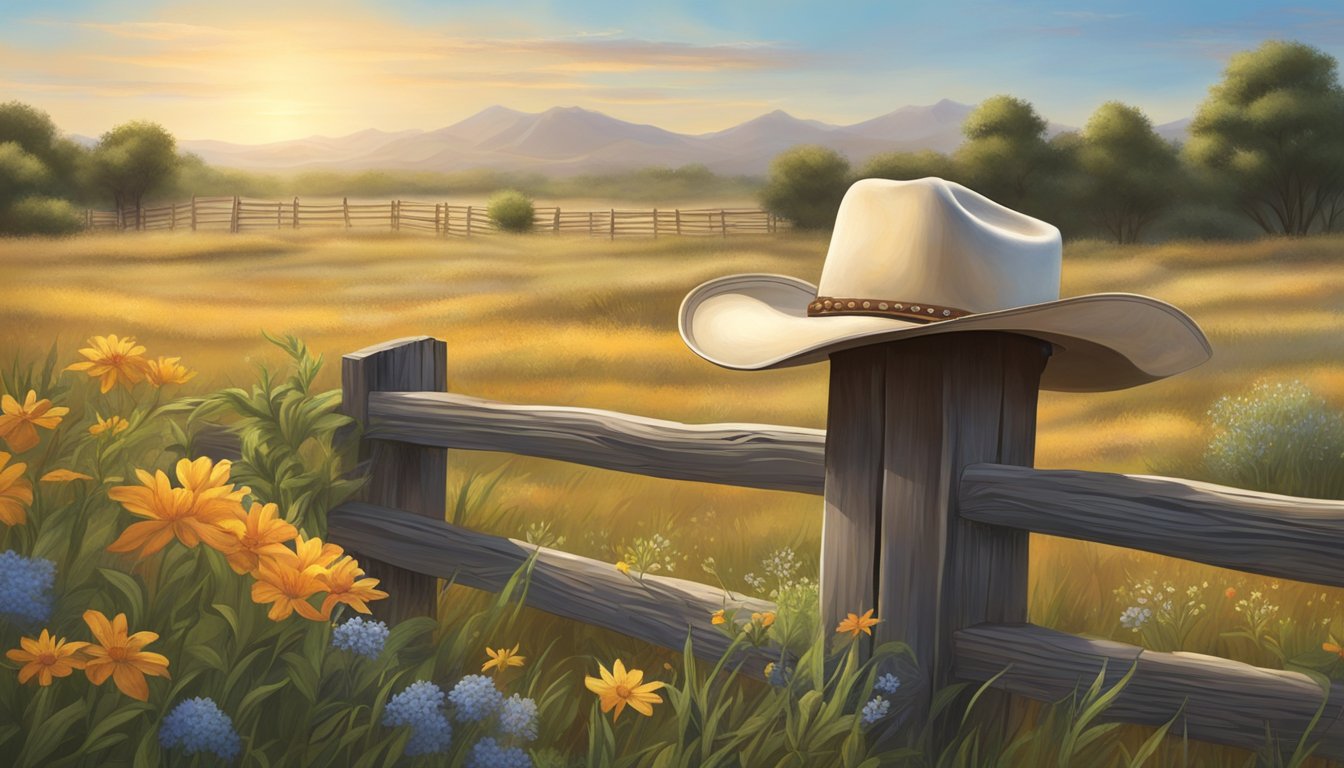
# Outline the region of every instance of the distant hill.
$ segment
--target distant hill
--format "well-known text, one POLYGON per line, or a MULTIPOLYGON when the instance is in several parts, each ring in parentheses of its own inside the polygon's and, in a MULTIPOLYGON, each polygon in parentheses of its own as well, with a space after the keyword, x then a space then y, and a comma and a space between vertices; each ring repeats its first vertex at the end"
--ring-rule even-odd
MULTIPOLYGON (((579 107, 557 107, 538 113, 526 113, 495 105, 452 125, 431 131, 411 130, 392 132, 367 130, 341 137, 315 137, 253 146, 206 140, 179 141, 179 146, 218 166, 267 171, 323 169, 345 170, 392 169, 450 172, 476 168, 567 175, 619 171, 651 166, 675 167, 699 163, 720 174, 763 175, 776 154, 797 144, 820 144, 844 153, 856 165, 881 152, 924 150, 951 152, 962 142, 961 124, 974 107, 948 100, 925 106, 907 106, 850 126, 797 118, 779 109, 721 131, 696 135, 675 133, 655 126, 628 122, 579 107)), ((1158 126, 1163 135, 1183 137, 1187 120, 1158 126)), ((1072 128, 1051 123, 1051 135, 1072 128)))

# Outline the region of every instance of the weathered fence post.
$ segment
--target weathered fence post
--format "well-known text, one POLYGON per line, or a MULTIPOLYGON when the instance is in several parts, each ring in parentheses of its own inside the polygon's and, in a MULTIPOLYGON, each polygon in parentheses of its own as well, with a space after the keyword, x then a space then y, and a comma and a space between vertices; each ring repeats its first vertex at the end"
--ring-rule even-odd
POLYGON ((391 204, 391 219, 392 229, 395 233, 400 231, 400 200, 393 200, 391 204))
POLYGON ((472 231, 473 206, 467 206, 466 217, 466 236, 470 238, 472 231))
POLYGON ((451 233, 450 207, 448 203, 444 203, 444 214, 443 233, 445 237, 449 236, 451 233))
POLYGON ((293 198, 292 207, 292 228, 296 230, 300 227, 299 220, 300 222, 299 209, 299 199, 297 196, 293 198))
MULTIPOLYGON (((342 362, 342 411, 368 429, 368 395, 373 391, 446 391, 446 342, 426 336, 393 340, 344 355, 342 362)), ((363 501, 443 520, 445 508, 447 449, 372 439, 361 444, 360 459, 369 458, 369 482, 362 494, 363 501)), ((437 604, 437 578, 362 557, 355 556, 369 576, 380 579, 380 587, 390 595, 386 600, 370 604, 376 615, 391 622, 418 615, 433 615, 437 604)), ((342 542, 347 549, 358 550, 358 542, 342 542)))
POLYGON ((349 212, 348 197, 343 197, 343 212, 344 225, 347 230, 351 227, 349 212))
POLYGON ((191 201, 191 230, 196 232, 197 226, 197 204, 196 195, 193 194, 191 201))
POLYGON ((232 202, 230 228, 230 232, 235 233, 240 232, 240 197, 235 195, 232 202))
POLYGON ((560 208, 558 205, 555 209, 553 216, 553 232, 558 234, 561 228, 560 221, 560 208))
POLYGON ((588 211, 588 233, 590 237, 594 234, 594 211, 588 211))
POLYGON ((615 209, 611 209, 610 214, 609 231, 611 240, 614 240, 616 229, 616 213, 615 209))
POLYGON ((658 211, 655 207, 653 210, 653 222, 654 240, 658 239, 659 232, 658 225, 658 211))
POLYGON ((681 213, 679 209, 675 209, 675 227, 676 233, 679 237, 682 234, 681 229, 681 213))
POLYGON ((840 352, 831 356, 820 588, 823 620, 831 630, 849 613, 874 609, 881 623, 874 628, 874 643, 897 640, 910 644, 926 687, 919 693, 926 708, 933 692, 950 682, 952 632, 980 622, 1011 623, 1027 621, 1028 535, 1025 531, 961 521, 956 510, 958 481, 965 465, 982 462, 1028 466, 1033 460, 1039 378, 1050 352, 1048 343, 1007 333, 965 333, 912 339, 840 352))
POLYGON ((722 231, 722 236, 726 239, 728 234, 726 218, 726 211, 721 208, 720 212, 720 223, 722 231))

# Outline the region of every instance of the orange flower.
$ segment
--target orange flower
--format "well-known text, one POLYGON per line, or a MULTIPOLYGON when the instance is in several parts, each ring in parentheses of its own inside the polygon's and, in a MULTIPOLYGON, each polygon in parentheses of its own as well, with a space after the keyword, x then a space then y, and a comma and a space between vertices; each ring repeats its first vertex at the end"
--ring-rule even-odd
POLYGON ((114 435, 123 431, 129 427, 129 422, 120 416, 114 415, 105 420, 100 415, 96 413, 97 423, 90 426, 88 430, 91 435, 99 436, 106 432, 110 435, 114 435))
POLYGON ((51 401, 46 399, 37 400, 35 391, 30 389, 22 405, 8 393, 0 397, 0 438, 4 440, 15 453, 21 453, 30 449, 38 444, 39 438, 36 428, 55 429, 70 410, 66 407, 52 407, 51 401))
POLYGON ((23 476, 28 466, 20 461, 8 466, 12 454, 0 451, 0 521, 11 526, 26 523, 26 506, 32 503, 33 493, 31 483, 23 476))
POLYGON ((316 578, 329 594, 324 598, 320 611, 324 618, 329 618, 332 608, 338 603, 343 603, 352 607, 360 613, 369 614, 368 601, 386 598, 388 593, 374 588, 379 584, 379 580, 374 578, 358 578, 365 574, 352 557, 345 556, 332 565, 328 572, 316 574, 316 578))
POLYGON ((855 638, 862 632, 872 636, 871 627, 882 621, 872 617, 874 610, 870 609, 861 616, 854 613, 849 613, 846 619, 842 620, 836 629, 836 633, 850 632, 855 638))
POLYGON ((94 478, 86 474, 63 468, 49 471, 39 479, 43 482, 70 482, 76 480, 90 480, 94 478))
POLYGON ((238 488, 228 482, 232 463, 226 459, 214 464, 209 457, 201 457, 194 460, 180 459, 175 466, 175 473, 181 486, 193 495, 197 516, 219 521, 245 518, 246 514, 241 505, 242 500, 250 491, 249 487, 238 488))
POLYGON ((169 384, 183 384, 198 374, 194 371, 189 371, 186 367, 179 364, 180 357, 161 357, 154 361, 146 361, 146 378, 154 387, 160 387, 169 384))
POLYGON ((47 629, 43 629, 37 639, 20 637, 21 648, 7 651, 6 655, 9 659, 25 664, 19 669, 18 678, 20 684, 26 683, 36 674, 40 686, 49 686, 55 677, 66 677, 74 670, 83 668, 84 662, 77 654, 79 650, 89 644, 82 642, 68 642, 50 635, 47 629))
POLYGON ((1234 599, 1237 595, 1237 590, 1233 587, 1229 587, 1224 592, 1225 596, 1229 599, 1234 599))
POLYGON ((724 608, 714 611, 711 617, 711 623, 714 625, 724 624, 726 621, 724 608))
POLYGON ((149 557, 159 551, 175 537, 186 547, 195 547, 202 539, 215 549, 227 551, 236 539, 218 525, 228 513, 227 507, 200 502, 190 489, 172 487, 167 476, 160 469, 152 476, 143 470, 136 469, 141 486, 118 486, 110 489, 109 496, 131 513, 149 519, 132 524, 107 549, 113 552, 130 552, 140 548, 139 558, 149 557))
POLYGON ((236 541, 231 544, 231 548, 223 551, 232 569, 240 575, 256 570, 262 557, 275 557, 293 553, 283 545, 299 536, 296 528, 278 516, 278 506, 273 503, 262 504, 253 502, 250 511, 241 519, 227 519, 220 522, 219 527, 236 537, 236 541))
POLYGON ((283 554, 276 555, 273 561, 277 564, 315 576, 329 572, 330 566, 344 555, 344 550, 338 545, 323 542, 317 537, 306 539, 300 534, 294 538, 295 550, 291 552, 287 547, 283 554))
POLYGON ((1328 642, 1322 644, 1322 650, 1335 654, 1344 659, 1344 648, 1337 644, 1328 642))
POLYGON ((95 336, 87 340, 91 346, 78 351, 88 359, 67 366, 66 371, 84 371, 91 377, 100 378, 100 391, 105 394, 114 387, 120 378, 122 385, 128 389, 143 379, 149 365, 143 356, 145 348, 137 344, 133 338, 118 339, 115 334, 107 337, 95 336))
POLYGON ((488 661, 483 664, 481 672, 489 671, 492 667, 496 669, 496 675, 504 672, 507 667, 522 667, 525 662, 525 657, 517 653, 521 644, 516 644, 512 649, 502 648, 497 649, 486 648, 486 652, 489 657, 488 661))
POLYGON ((88 657, 83 666, 90 683, 100 685, 110 677, 124 694, 141 701, 149 699, 146 675, 170 678, 167 658, 158 653, 142 651, 143 647, 158 639, 158 633, 143 631, 128 636, 126 615, 120 612, 111 622, 100 611, 88 610, 82 615, 97 642, 83 649, 88 657))
POLYGON ((323 620, 327 618, 307 601, 309 597, 325 589, 312 573, 305 570, 292 567, 277 559, 268 558, 261 561, 255 574, 257 580, 253 583, 251 592, 253 601, 259 604, 272 603, 267 616, 274 621, 284 620, 296 611, 305 618, 313 620, 323 620))
POLYGON ((777 615, 773 612, 764 612, 760 613, 751 613, 751 621, 758 624, 763 628, 769 628, 774 622, 777 615))
POLYGON ((653 682, 641 684, 644 673, 638 669, 631 669, 627 672, 621 660, 616 658, 611 672, 599 663, 600 678, 585 676, 585 686, 591 691, 599 696, 601 711, 605 713, 615 708, 613 723, 627 705, 646 716, 652 716, 652 705, 663 701, 661 697, 652 692, 664 686, 663 682, 653 682))

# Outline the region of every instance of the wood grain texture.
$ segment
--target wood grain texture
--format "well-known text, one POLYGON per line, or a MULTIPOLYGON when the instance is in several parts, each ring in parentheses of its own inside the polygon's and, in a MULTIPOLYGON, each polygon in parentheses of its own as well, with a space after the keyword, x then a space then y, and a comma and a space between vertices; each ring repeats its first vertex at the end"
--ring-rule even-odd
MULTIPOLYGON (((527 605, 550 613, 616 631, 667 648, 681 650, 689 633, 696 656, 716 660, 728 650, 729 640, 711 625, 711 614, 722 607, 738 608, 739 621, 751 613, 776 610, 770 602, 734 595, 729 599, 722 590, 687 580, 647 575, 642 580, 618 572, 613 564, 463 528, 438 520, 361 502, 349 502, 328 513, 328 530, 333 539, 358 543, 361 553, 428 577, 450 579, 467 587, 498 592, 533 552, 538 553, 524 597, 527 605)), ((748 648, 737 651, 734 660, 743 662, 741 673, 760 679, 765 664, 775 659, 766 652, 748 648)))
POLYGON ((964 469, 959 486, 960 514, 967 520, 1142 550, 1257 574, 1334 586, 1344 586, 1344 571, 1340 567, 1340 554, 1344 549, 1344 502, 1297 498, 1171 478, 1064 470, 1041 470, 981 463, 964 469))
MULTIPOLYGON (((367 424, 369 394, 380 391, 442 391, 446 385, 446 346, 443 341, 424 336, 394 340, 345 355, 342 361, 342 412, 367 424)), ((433 520, 442 520, 445 511, 447 452, 441 448, 366 438, 361 445, 360 459, 369 463, 369 480, 360 497, 371 504, 403 510, 433 520)), ((418 615, 434 615, 438 587, 435 580, 367 555, 360 540, 332 539, 354 552, 369 576, 379 579, 389 598, 374 604, 377 616, 395 621, 418 615)))
POLYGON ((505 452, 560 460, 657 477, 820 494, 823 486, 825 432, 821 430, 750 424, 714 424, 692 425, 586 408, 510 404, 440 392, 370 392, 367 411, 368 437, 441 447, 505 452))
MULTIPOLYGON (((955 675, 965 680, 985 681, 1012 665, 994 687, 1042 701, 1057 701, 1088 689, 1105 663, 1105 686, 1113 686, 1137 663, 1134 677, 1104 715, 1108 719, 1152 725, 1164 724, 1182 711, 1171 733, 1187 730, 1191 738, 1253 749, 1263 748, 1268 725, 1283 751, 1290 752, 1322 703, 1323 688, 1302 673, 1259 668, 1222 658, 1190 653, 1161 653, 1107 640, 1087 639, 1027 624, 1013 625, 979 625, 954 633, 955 675)), ((1344 685, 1332 684, 1326 709, 1308 741, 1321 743, 1315 755, 1344 758, 1344 685)))

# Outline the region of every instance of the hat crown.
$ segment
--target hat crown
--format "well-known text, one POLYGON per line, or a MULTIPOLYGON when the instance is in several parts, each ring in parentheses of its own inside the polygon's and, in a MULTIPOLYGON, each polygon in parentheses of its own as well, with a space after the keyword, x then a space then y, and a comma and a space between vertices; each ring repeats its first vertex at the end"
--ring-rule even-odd
POLYGON ((928 304, 981 313, 1053 301, 1059 298, 1062 245, 1058 228, 1003 206, 959 184, 933 177, 909 181, 866 179, 852 185, 842 200, 818 287, 818 296, 877 299, 928 304))

